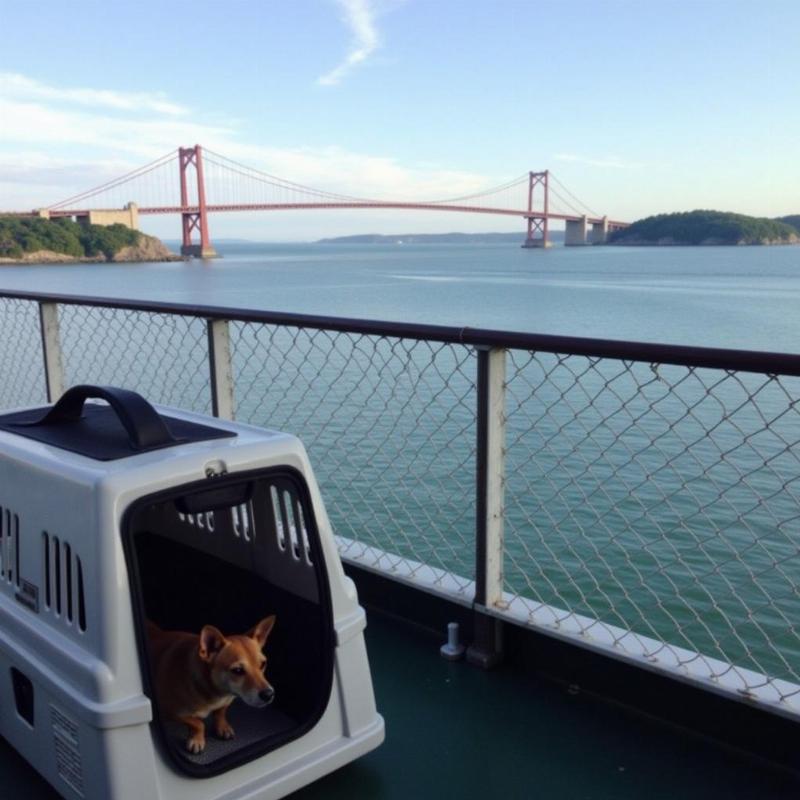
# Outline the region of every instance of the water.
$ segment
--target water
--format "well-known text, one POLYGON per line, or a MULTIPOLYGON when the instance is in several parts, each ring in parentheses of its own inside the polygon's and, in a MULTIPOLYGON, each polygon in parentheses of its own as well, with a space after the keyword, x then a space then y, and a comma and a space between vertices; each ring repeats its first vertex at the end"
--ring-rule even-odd
MULTIPOLYGON (((798 381, 688 370, 515 352, 509 357, 506 540, 506 586, 528 599, 572 610, 781 677, 797 680, 800 640, 791 623, 800 613, 798 558, 800 416, 791 404, 800 394, 798 381)), ((164 264, 12 267, 0 268, 0 288, 148 299, 328 315, 800 353, 800 248, 585 248, 530 251, 511 245, 229 245, 220 261, 164 264)), ((337 533, 473 578, 474 354, 467 348, 236 324, 232 327, 239 418, 296 432, 308 444, 337 533)), ((79 308, 64 308, 61 321, 68 383, 105 382, 138 387, 153 400, 209 411, 203 322, 126 314, 105 316, 79 308)), ((21 338, 12 356, 31 362, 21 338)), ((34 316, 26 324, 36 337, 34 316)))
POLYGON ((298 245, 222 244, 223 260, 145 265, 3 267, 0 271, 0 287, 233 306, 326 315, 484 327, 543 333, 781 351, 800 351, 800 247, 640 248, 554 248, 547 252, 525 250, 513 245, 298 245))

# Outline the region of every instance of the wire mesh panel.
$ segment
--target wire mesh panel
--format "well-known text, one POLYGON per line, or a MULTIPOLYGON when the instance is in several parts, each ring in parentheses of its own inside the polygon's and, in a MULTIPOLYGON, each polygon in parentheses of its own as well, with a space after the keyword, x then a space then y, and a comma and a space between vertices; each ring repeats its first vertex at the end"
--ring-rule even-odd
MULTIPOLYGON (((685 669, 699 659, 712 680, 733 671, 748 691, 757 688, 748 669, 761 673, 774 688, 780 679, 800 684, 800 556, 800 379, 777 376, 510 350, 507 405, 508 444, 506 498, 506 589, 534 618, 552 627, 568 627, 587 637, 610 633, 614 646, 635 656, 685 669)), ((780 700, 800 690, 780 686, 780 700)))
POLYGON ((210 414, 211 402, 207 337, 205 320, 190 317, 99 307, 60 305, 59 312, 66 386, 83 383, 108 384, 134 389, 150 401, 210 414))
POLYGON ((0 409, 47 403, 46 383, 43 356, 38 302, 8 298, 0 298, 0 409))
MULTIPOLYGON (((657 348, 660 358, 688 363, 746 363, 741 371, 646 362, 648 345, 582 343, 584 353, 602 345, 613 358, 551 353, 532 349, 506 349, 505 381, 494 388, 505 395, 505 448, 486 462, 506 469, 494 507, 504 509, 504 540, 495 525, 493 547, 503 546, 502 600, 491 613, 552 631, 688 677, 717 681, 720 687, 800 713, 800 378, 757 371, 767 362, 797 375, 797 358, 772 354, 731 354, 657 348), (613 351, 621 345, 636 353, 631 361, 613 351)), ((477 352, 473 346, 426 339, 416 330, 405 338, 392 326, 337 332, 303 318, 239 322, 231 312, 229 327, 237 419, 297 434, 307 445, 344 557, 468 602, 475 592, 476 518, 477 352)), ((137 390, 150 400, 209 413, 211 404, 207 319, 145 307, 115 308, 60 302, 58 308, 64 384, 109 383, 137 390)), ((0 407, 44 403, 46 392, 37 300, 0 298, 0 407)), ((530 347, 483 332, 492 346, 530 347)), ((442 338, 463 342, 462 330, 442 338)))
POLYGON ((231 333, 237 398, 237 419, 298 434, 306 444, 337 535, 344 537, 345 556, 368 558, 372 546, 394 555, 388 565, 412 578, 421 565, 460 576, 459 588, 465 588, 474 574, 474 524, 475 356, 470 348, 433 342, 307 329, 232 323, 231 333))

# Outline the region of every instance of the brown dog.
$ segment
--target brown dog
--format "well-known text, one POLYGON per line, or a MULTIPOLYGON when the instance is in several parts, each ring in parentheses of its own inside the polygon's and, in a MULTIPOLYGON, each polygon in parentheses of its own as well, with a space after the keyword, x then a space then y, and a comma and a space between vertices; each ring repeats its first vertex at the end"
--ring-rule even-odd
POLYGON ((237 696, 251 706, 264 707, 274 700, 274 690, 264 676, 266 660, 262 650, 276 621, 274 614, 264 619, 246 634, 225 636, 214 626, 205 625, 199 635, 183 632, 162 630, 148 621, 151 660, 159 711, 169 719, 180 721, 188 727, 189 735, 185 748, 195 755, 205 749, 205 718, 212 714, 215 735, 223 739, 234 738, 234 731, 225 716, 227 709, 237 696))

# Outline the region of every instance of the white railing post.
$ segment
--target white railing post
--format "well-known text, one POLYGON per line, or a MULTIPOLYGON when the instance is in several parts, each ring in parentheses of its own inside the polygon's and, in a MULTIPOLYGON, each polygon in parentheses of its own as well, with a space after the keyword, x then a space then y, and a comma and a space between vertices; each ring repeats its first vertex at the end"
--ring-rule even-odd
POLYGON ((57 303, 39 302, 41 337, 47 397, 48 402, 52 403, 58 400, 64 392, 64 374, 58 314, 58 307, 57 303))
POLYGON ((212 412, 214 416, 224 419, 234 420, 234 390, 229 327, 229 322, 225 320, 208 320, 207 324, 208 338, 208 349, 212 403, 212 412))
POLYGON ((486 610, 500 607, 503 595, 505 474, 505 434, 506 350, 502 348, 479 348, 477 352, 478 359, 477 378, 476 507, 476 572, 474 640, 467 653, 468 661, 483 667, 491 667, 502 658, 501 622, 487 615, 486 610))

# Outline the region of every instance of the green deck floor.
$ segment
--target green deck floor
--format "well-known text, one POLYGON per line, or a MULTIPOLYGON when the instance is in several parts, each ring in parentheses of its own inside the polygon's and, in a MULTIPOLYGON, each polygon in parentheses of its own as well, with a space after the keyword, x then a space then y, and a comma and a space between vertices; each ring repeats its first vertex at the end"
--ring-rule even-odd
MULTIPOLYGON (((373 615, 366 633, 379 709, 386 719, 387 739, 382 747, 353 764, 291 796, 294 800, 379 799, 384 800, 454 800, 458 798, 517 798, 579 800, 791 800, 800 797, 800 780, 693 736, 649 720, 612 705, 535 678, 507 666, 487 673, 460 663, 447 663, 438 656, 438 641, 410 627, 373 615)), ((32 800, 57 796, 0 738, 0 797, 32 800)))

